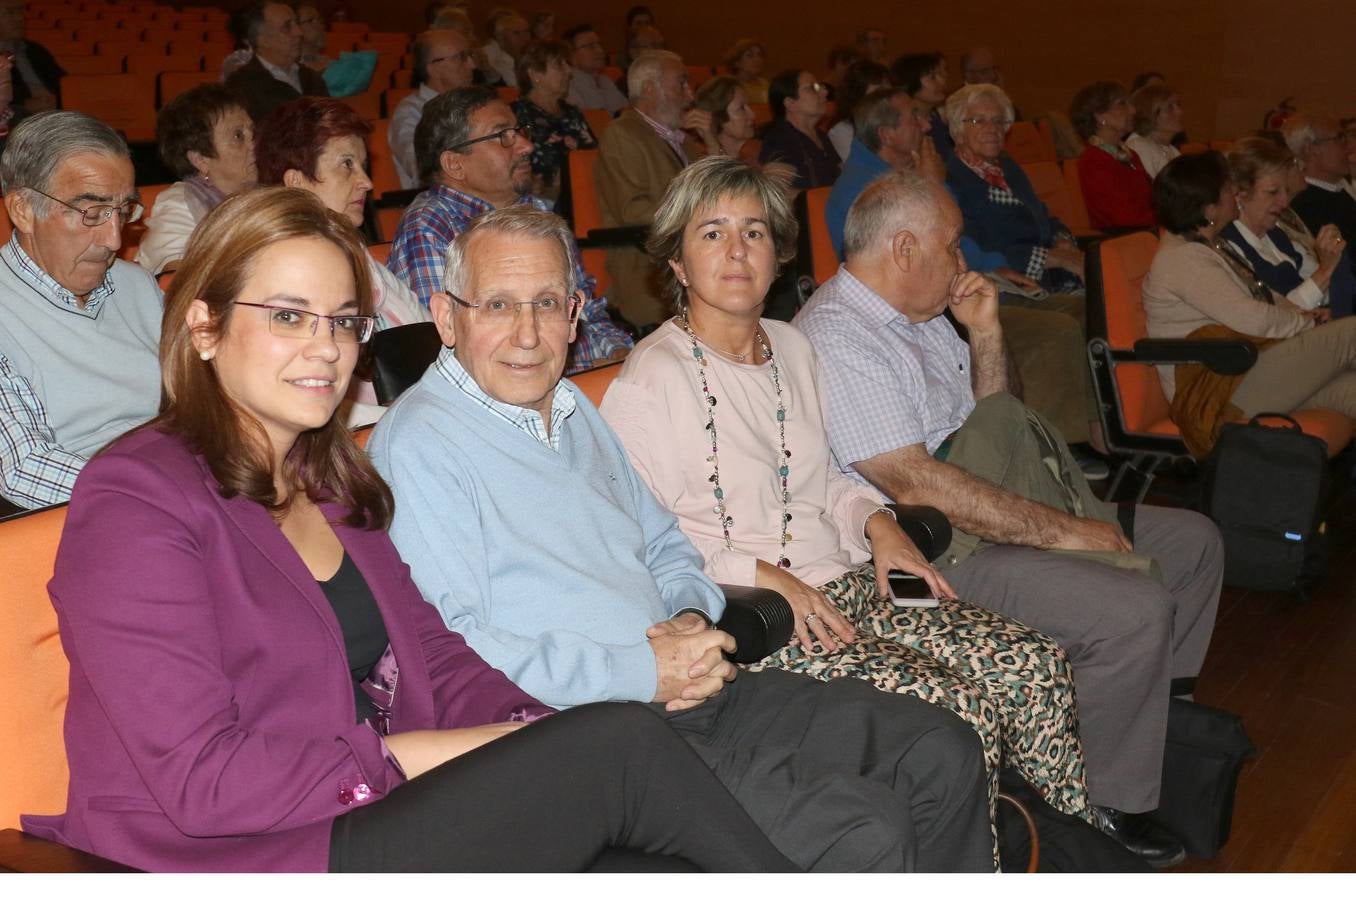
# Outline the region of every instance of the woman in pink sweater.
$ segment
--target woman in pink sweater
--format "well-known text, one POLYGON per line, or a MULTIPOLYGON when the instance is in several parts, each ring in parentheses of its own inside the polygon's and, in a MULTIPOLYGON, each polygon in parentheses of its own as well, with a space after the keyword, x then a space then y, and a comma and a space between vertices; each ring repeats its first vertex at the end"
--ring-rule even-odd
POLYGON ((1055 641, 1003 616, 956 599, 950 586, 904 534, 876 491, 843 475, 831 458, 823 420, 815 357, 806 337, 785 323, 760 318, 769 284, 795 251, 795 222, 779 181, 740 161, 714 156, 690 166, 671 183, 654 221, 649 249, 667 272, 681 311, 639 344, 608 391, 600 410, 620 437, 637 469, 705 558, 707 573, 719 581, 770 587, 789 599, 796 619, 796 637, 787 648, 760 663, 827 679, 846 676, 866 678, 883 690, 909 693, 953 710, 979 731, 993 773, 1005 756, 1057 809, 1086 816, 1087 799, 1069 663, 1055 641), (891 569, 916 574, 934 590, 941 603, 933 608, 896 608, 883 585, 891 569))

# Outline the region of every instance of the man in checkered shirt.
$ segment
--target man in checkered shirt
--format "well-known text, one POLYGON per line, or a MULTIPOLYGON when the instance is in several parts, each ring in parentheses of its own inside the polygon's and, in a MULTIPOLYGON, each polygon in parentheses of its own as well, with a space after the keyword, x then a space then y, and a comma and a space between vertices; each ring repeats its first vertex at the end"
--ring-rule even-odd
MULTIPOLYGON (((473 219, 498 207, 523 203, 550 212, 550 203, 530 194, 532 140, 518 124, 512 110, 489 88, 473 87, 448 91, 428 102, 414 134, 415 150, 421 181, 430 186, 414 200, 401 219, 387 264, 389 269, 408 284, 421 303, 428 307, 432 295, 443 291, 444 256, 451 241, 467 229, 473 219)), ((579 319, 577 336, 571 346, 566 375, 622 359, 634 345, 630 337, 610 320, 606 298, 596 295, 596 281, 582 267, 576 245, 571 261, 585 301, 579 319)))
POLYGON ((963 217, 944 188, 913 172, 884 175, 861 194, 846 217, 843 267, 819 289, 793 322, 812 341, 823 371, 826 425, 835 462, 850 476, 874 485, 897 503, 932 505, 946 514, 959 534, 938 563, 962 598, 1005 614, 1057 639, 1073 663, 1090 796, 1097 825, 1154 865, 1171 865, 1184 855, 1180 842, 1140 815, 1157 807, 1171 682, 1197 676, 1211 636, 1222 578, 1223 553, 1218 533, 1209 519, 1187 510, 1134 506, 1132 538, 1118 524, 1117 509, 1092 496, 1059 435, 1008 393, 1009 373, 994 284, 966 268, 959 244, 963 217), (942 313, 948 309, 969 334, 968 347, 942 313), (1046 465, 1063 459, 1064 478, 1051 478, 1046 465))
POLYGON ((14 234, 0 249, 0 498, 27 509, 65 502, 85 461, 105 444, 156 414, 160 397, 158 353, 162 312, 161 294, 152 276, 139 266, 116 259, 124 224, 141 215, 127 143, 107 125, 82 113, 50 110, 25 119, 12 133, 0 159, 0 183, 14 234))

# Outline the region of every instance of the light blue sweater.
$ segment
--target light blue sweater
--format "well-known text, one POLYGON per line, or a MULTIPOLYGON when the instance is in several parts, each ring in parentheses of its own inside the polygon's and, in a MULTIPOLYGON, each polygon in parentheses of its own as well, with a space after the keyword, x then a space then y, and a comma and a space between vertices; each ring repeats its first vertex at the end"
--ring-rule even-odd
POLYGON ((605 700, 653 701, 658 669, 644 630, 684 609, 698 609, 717 621, 725 608, 722 592, 703 573, 702 558, 679 529, 675 516, 660 505, 631 466, 620 443, 589 401, 572 384, 578 408, 563 422, 559 453, 494 414, 464 393, 434 366, 379 421, 367 449, 395 494, 397 508, 390 534, 424 596, 479 654, 540 701, 559 708, 605 700))

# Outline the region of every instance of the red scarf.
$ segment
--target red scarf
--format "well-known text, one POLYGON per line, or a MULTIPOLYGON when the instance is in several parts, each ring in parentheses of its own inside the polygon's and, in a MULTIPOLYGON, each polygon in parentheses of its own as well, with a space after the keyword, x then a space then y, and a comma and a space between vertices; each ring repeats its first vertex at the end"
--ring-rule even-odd
POLYGON ((1002 169, 998 164, 980 157, 958 144, 955 151, 963 163, 973 171, 989 185, 1013 193, 1006 180, 1002 169))

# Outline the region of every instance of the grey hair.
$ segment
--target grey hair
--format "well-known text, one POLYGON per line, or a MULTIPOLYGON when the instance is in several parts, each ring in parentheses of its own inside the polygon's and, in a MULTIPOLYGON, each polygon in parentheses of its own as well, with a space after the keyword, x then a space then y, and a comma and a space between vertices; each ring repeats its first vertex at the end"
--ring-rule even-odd
MULTIPOLYGON (((107 124, 84 113, 73 111, 55 110, 38 113, 23 120, 12 132, 0 158, 0 189, 6 194, 23 189, 47 193, 57 169, 70 157, 86 152, 130 159, 129 148, 122 136, 107 124)), ((44 217, 51 203, 42 194, 30 194, 29 200, 35 214, 44 217)))
POLYGON ((797 246, 798 223, 790 202, 791 186, 786 180, 735 158, 719 155, 704 158, 686 167, 670 182, 652 220, 646 250, 659 268, 661 281, 677 308, 682 309, 686 302, 686 291, 667 262, 681 260, 686 228, 693 219, 724 197, 755 197, 763 206, 779 270, 795 258, 797 246))
POLYGON ((576 277, 574 242, 570 229, 565 221, 553 213, 540 210, 528 204, 518 204, 496 209, 478 217, 447 246, 444 258, 444 291, 461 297, 465 292, 470 266, 474 264, 474 254, 468 257, 467 250, 474 235, 483 232, 510 235, 517 238, 550 240, 559 243, 566 293, 572 296, 579 287, 576 277))
POLYGON ((1303 151, 1314 143, 1317 136, 1316 132, 1318 124, 1335 121, 1330 117, 1311 115, 1300 113, 1289 118, 1281 125, 1281 130, 1288 148, 1296 157, 1303 158, 1303 151))
POLYGON ((848 260, 870 250, 878 242, 892 240, 895 234, 905 229, 918 233, 931 225, 935 217, 938 189, 930 179, 914 171, 899 171, 885 174, 869 184, 853 203, 846 218, 843 241, 844 259, 848 260))
POLYGON ((857 105, 853 115, 854 137, 874 153, 878 153, 881 146, 879 132, 880 128, 895 128, 900 124, 901 112, 893 101, 898 97, 910 97, 907 91, 899 86, 874 92, 862 98, 857 105))
MULTIPOLYGON (((1004 118, 1010 123, 1016 118, 1013 104, 1005 92, 1000 87, 990 84, 965 85, 954 92, 946 101, 944 115, 951 134, 958 137, 964 125, 962 121, 972 105, 983 99, 988 99, 998 104, 1003 111, 1004 118)), ((1005 136, 1011 125, 1004 129, 1005 136)))
POLYGON ((470 139, 471 117, 478 109, 498 100, 497 92, 481 85, 447 91, 435 97, 425 105, 414 135, 414 146, 420 182, 426 186, 435 183, 441 170, 441 158, 444 151, 470 139))
POLYGON ((666 50, 646 50, 637 55, 626 74, 628 98, 633 101, 638 100, 646 84, 658 82, 661 76, 664 61, 672 61, 683 66, 683 58, 676 53, 666 50))

